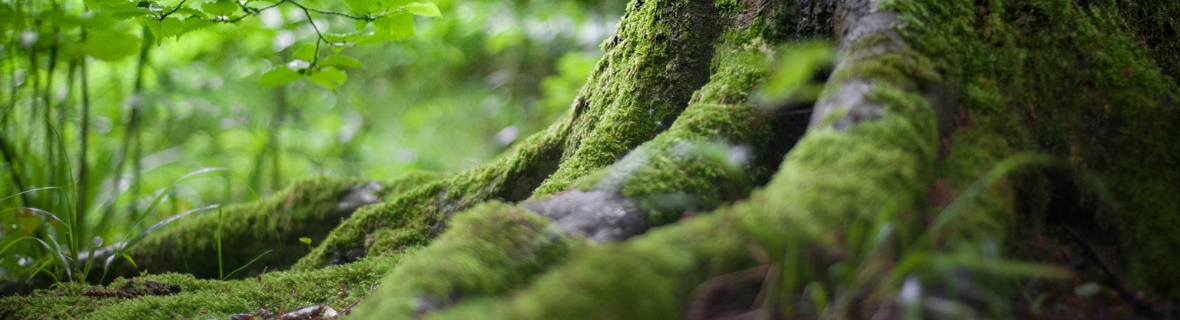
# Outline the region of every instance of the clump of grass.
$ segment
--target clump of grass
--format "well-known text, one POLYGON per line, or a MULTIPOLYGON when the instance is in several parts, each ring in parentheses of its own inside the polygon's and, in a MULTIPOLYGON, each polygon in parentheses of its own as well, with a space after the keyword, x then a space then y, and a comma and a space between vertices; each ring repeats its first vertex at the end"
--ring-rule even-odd
MULTIPOLYGON (((83 249, 77 235, 85 226, 79 218, 84 218, 86 214, 78 215, 70 209, 78 207, 68 202, 77 201, 78 196, 70 192, 75 186, 65 188, 55 187, 46 187, 29 190, 0 199, 2 201, 27 194, 46 191, 58 191, 65 194, 61 197, 67 199, 67 203, 58 207, 67 210, 65 220, 58 215, 44 209, 28 206, 17 207, 3 210, 19 210, 33 214, 41 221, 37 228, 45 231, 37 236, 25 236, 6 242, 0 249, 0 256, 4 256, 20 242, 33 241, 45 249, 53 257, 39 264, 29 275, 29 279, 38 274, 44 274, 52 278, 54 282, 63 282, 58 273, 64 273, 68 281, 78 281, 85 282, 94 266, 96 246, 83 249), (64 228, 64 239, 58 236, 59 226, 64 228), (57 271, 51 271, 50 266, 56 266, 57 271), (63 248, 61 244, 63 240, 66 244, 63 248)), ((221 220, 221 206, 216 204, 183 211, 162 220, 133 235, 134 230, 156 211, 178 185, 188 180, 218 174, 226 176, 233 176, 226 168, 204 168, 189 173, 176 180, 169 186, 155 195, 147 210, 138 216, 124 237, 125 241, 118 242, 112 247, 112 251, 103 262, 102 274, 99 281, 103 282, 112 264, 119 258, 124 258, 134 266, 136 262, 125 253, 151 234, 176 221, 194 214, 217 210, 221 220)), ((221 279, 231 276, 259 259, 261 255, 248 263, 232 271, 227 275, 221 272, 221 279)), ((219 250, 218 262, 221 269, 220 242, 220 223, 216 233, 219 250)), ((260 201, 256 194, 255 199, 260 201)))

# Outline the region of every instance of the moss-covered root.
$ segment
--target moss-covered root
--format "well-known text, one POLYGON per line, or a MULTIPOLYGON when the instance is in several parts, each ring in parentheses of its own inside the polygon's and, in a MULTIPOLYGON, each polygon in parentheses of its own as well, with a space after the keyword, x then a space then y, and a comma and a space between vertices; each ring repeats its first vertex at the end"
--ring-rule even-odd
POLYGON ((500 202, 488 202, 457 214, 453 217, 451 229, 430 245, 396 268, 384 281, 377 295, 358 307, 358 318, 406 318, 431 312, 468 298, 502 294, 507 290, 524 284, 549 266, 564 260, 575 243, 567 238, 561 230, 550 225, 546 219, 530 212, 500 202))
POLYGON ((609 243, 594 247, 588 247, 567 264, 553 270, 537 279, 531 286, 505 298, 486 297, 465 302, 432 315, 426 319, 680 319, 689 296, 697 285, 716 272, 746 268, 754 264, 749 258, 747 244, 734 229, 732 224, 718 216, 706 216, 679 224, 673 228, 659 229, 624 243, 609 243))
POLYGON ((862 122, 839 131, 831 127, 816 129, 809 133, 791 153, 768 187, 732 207, 649 232, 626 242, 605 244, 574 255, 570 261, 540 277, 529 287, 509 297, 478 299, 463 303, 434 315, 438 319, 492 318, 501 319, 681 319, 698 285, 710 277, 741 270, 756 265, 756 252, 768 253, 770 261, 781 261, 793 251, 798 260, 800 243, 818 243, 828 247, 841 247, 839 234, 846 232, 849 226, 860 221, 871 221, 890 208, 900 214, 913 214, 922 211, 926 186, 932 174, 936 130, 933 114, 919 97, 913 94, 902 94, 907 100, 881 93, 870 99, 889 106, 879 120, 862 122))
MULTIPOLYGON (((259 201, 228 206, 221 211, 205 212, 183 218, 150 236, 127 250, 127 255, 134 260, 135 266, 120 258, 106 276, 107 281, 118 276, 132 276, 144 271, 151 273, 178 272, 190 273, 199 278, 217 278, 240 267, 246 267, 234 276, 250 276, 264 269, 276 270, 285 268, 308 252, 307 246, 299 242, 299 238, 308 237, 316 241, 323 239, 332 228, 359 207, 377 202, 382 185, 370 182, 359 182, 345 178, 322 176, 298 182, 275 194, 259 201), (247 266, 256 256, 258 260, 247 266), (217 237, 220 232, 220 244, 217 237)), ((94 283, 103 274, 102 270, 91 271, 94 283)), ((95 264, 100 267, 104 257, 100 254, 95 264)), ((399 183, 395 181, 388 186, 397 190, 399 183)))
POLYGON ((614 164, 580 179, 575 186, 588 192, 571 191, 524 205, 529 209, 550 218, 568 232, 585 235, 599 241, 624 239, 643 232, 650 226, 657 226, 676 221, 686 212, 705 212, 724 203, 747 197, 757 178, 766 176, 767 169, 753 166, 754 150, 765 150, 770 141, 768 119, 759 116, 754 107, 745 102, 753 87, 764 76, 769 52, 759 50, 766 46, 758 39, 740 49, 725 48, 716 55, 714 63, 717 67, 711 81, 695 94, 694 101, 669 129, 659 134, 656 138, 641 145, 614 164))
POLYGON ((105 287, 68 283, 64 283, 51 290, 37 292, 32 295, 0 298, 0 319, 222 319, 234 314, 248 313, 260 316, 267 314, 281 314, 313 305, 327 305, 336 310, 343 311, 371 293, 385 274, 399 261, 401 257, 364 258, 351 264, 301 272, 270 272, 254 278, 222 281, 196 279, 192 275, 175 273, 141 276, 129 279, 120 278, 105 287))
POLYGON ((402 197, 362 210, 331 233, 323 243, 297 264, 296 268, 312 268, 328 264, 344 263, 367 254, 390 254, 409 246, 424 244, 444 228, 446 219, 455 212, 490 199, 520 201, 533 194, 547 194, 564 189, 570 182, 590 171, 613 163, 626 152, 665 129, 687 104, 691 92, 707 81, 713 39, 719 31, 712 25, 715 14, 711 4, 700 1, 683 1, 660 0, 635 3, 620 23, 619 31, 604 45, 606 53, 575 100, 568 118, 533 136, 495 162, 413 190, 402 197))
POLYGON ((604 44, 606 55, 599 63, 574 103, 571 115, 571 135, 565 144, 563 160, 557 171, 535 190, 534 195, 545 195, 564 190, 573 182, 584 175, 613 163, 626 153, 668 127, 687 104, 693 91, 705 84, 709 77, 709 63, 712 59, 714 39, 720 34, 716 9, 710 1, 669 0, 631 1, 615 35, 604 44))
POLYGON ((566 127, 560 124, 532 136, 504 157, 492 163, 445 178, 420 180, 425 181, 400 194, 387 196, 384 202, 363 208, 342 223, 322 242, 293 266, 297 269, 307 269, 350 262, 368 255, 383 255, 396 254, 408 248, 423 245, 445 228, 445 221, 454 213, 492 198, 515 200, 523 199, 555 167, 560 156, 560 140, 566 127))
MULTIPOLYGON (((538 278, 531 286, 507 298, 471 300, 434 315, 441 319, 479 318, 522 319, 680 319, 687 308, 694 290, 707 278, 753 266, 758 251, 769 255, 769 260, 800 264, 802 243, 813 243, 825 248, 841 248, 847 245, 842 237, 852 225, 877 220, 877 216, 890 211, 899 219, 898 232, 913 235, 917 230, 917 218, 926 209, 925 193, 932 180, 938 131, 933 111, 915 88, 902 86, 909 82, 876 78, 881 75, 861 74, 872 86, 860 100, 878 106, 875 117, 835 126, 850 106, 834 108, 831 118, 812 128, 789 155, 769 185, 746 200, 712 215, 702 216, 645 234, 626 242, 607 244, 574 255, 570 262, 538 278)), ((916 69, 890 68, 890 76, 904 78, 933 73, 925 67, 916 69)), ((913 54, 886 57, 911 66, 922 66, 913 54)), ((861 63, 881 62, 862 57, 861 63)))

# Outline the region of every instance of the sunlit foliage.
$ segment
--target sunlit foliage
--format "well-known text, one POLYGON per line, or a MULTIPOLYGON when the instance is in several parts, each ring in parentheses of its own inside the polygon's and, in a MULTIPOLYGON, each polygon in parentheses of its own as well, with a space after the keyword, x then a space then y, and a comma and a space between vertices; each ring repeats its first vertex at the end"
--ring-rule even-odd
POLYGON ((252 200, 301 177, 322 173, 383 179, 411 170, 453 171, 482 163, 529 133, 535 132, 564 112, 599 55, 598 44, 613 31, 623 3, 515 1, 326 1, 320 0, 14 1, 0 1, 0 148, 4 153, 0 163, 0 237, 0 279, 24 277, 44 265, 46 273, 65 274, 55 262, 124 239, 173 214, 213 204, 252 200), (228 173, 173 184, 186 173, 209 168, 226 168, 228 173), (157 196, 164 199, 154 210, 148 210, 157 196))

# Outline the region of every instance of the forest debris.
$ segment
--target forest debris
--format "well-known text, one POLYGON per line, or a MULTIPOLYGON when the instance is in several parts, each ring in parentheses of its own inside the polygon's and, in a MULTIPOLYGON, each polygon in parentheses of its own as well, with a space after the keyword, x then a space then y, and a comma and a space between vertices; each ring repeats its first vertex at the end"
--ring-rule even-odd
POLYGON ((281 320, 305 320, 328 319, 336 319, 340 314, 334 309, 327 305, 314 305, 283 314, 278 318, 281 320))
POLYGON ((121 289, 106 289, 99 287, 82 291, 81 295, 90 297, 134 299, 145 295, 156 296, 162 296, 176 294, 181 292, 181 288, 177 285, 150 281, 145 281, 141 287, 136 281, 132 280, 127 282, 121 289))

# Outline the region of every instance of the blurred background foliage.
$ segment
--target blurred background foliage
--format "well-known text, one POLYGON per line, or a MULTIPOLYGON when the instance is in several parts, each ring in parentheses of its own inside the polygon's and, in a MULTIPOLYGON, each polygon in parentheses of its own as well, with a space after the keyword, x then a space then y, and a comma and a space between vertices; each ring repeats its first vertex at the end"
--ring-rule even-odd
POLYGON ((143 1, 111 0, 3 0, 0 5, 0 147, 0 223, 0 279, 16 279, 42 266, 59 271, 51 258, 61 252, 68 258, 89 248, 115 243, 172 214, 209 204, 251 201, 300 178, 323 173, 385 180, 411 170, 454 172, 486 162, 513 143, 551 123, 564 113, 601 54, 599 44, 613 32, 625 2, 619 1, 436 0, 431 3, 380 2, 389 5, 436 5, 442 16, 414 11, 417 17, 391 10, 384 16, 356 9, 376 2, 305 0, 231 2, 227 0, 143 1), (363 40, 383 31, 382 19, 397 15, 412 22, 415 36, 363 40), (173 185, 184 174, 215 166, 227 168, 235 178, 190 179, 173 185), (264 73, 278 69, 294 76, 279 86, 265 86, 264 73), (167 190, 160 210, 148 210, 155 197, 167 190), (45 239, 48 244, 18 239, 45 239))

